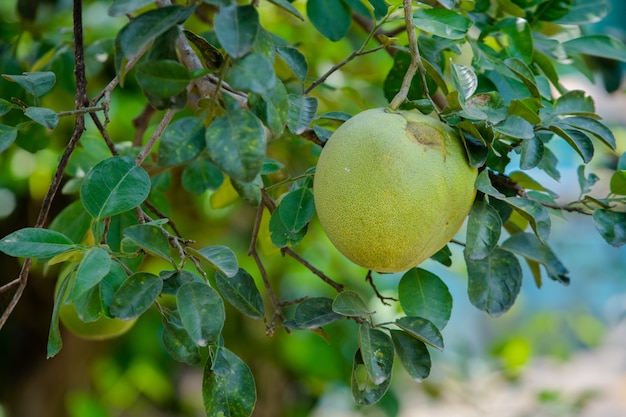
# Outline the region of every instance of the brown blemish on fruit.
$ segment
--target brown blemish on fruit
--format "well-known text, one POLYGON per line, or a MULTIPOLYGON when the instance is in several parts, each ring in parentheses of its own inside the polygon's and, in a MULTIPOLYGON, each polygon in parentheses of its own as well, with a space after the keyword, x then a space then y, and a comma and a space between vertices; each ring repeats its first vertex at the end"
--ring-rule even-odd
POLYGON ((414 142, 421 144, 421 145, 431 149, 436 150, 445 154, 447 153, 445 141, 442 133, 437 129, 426 124, 407 122, 406 129, 407 137, 414 142))

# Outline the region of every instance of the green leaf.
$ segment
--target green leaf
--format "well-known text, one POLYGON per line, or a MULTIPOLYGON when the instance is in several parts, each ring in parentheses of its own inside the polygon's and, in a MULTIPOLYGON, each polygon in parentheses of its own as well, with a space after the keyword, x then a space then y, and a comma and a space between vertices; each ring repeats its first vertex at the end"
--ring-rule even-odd
POLYGON ((156 226, 148 224, 138 224, 125 229, 123 233, 125 238, 129 239, 135 244, 139 246, 151 255, 157 256, 168 261, 172 261, 169 242, 163 231, 156 226))
POLYGON ((493 186, 489 177, 489 171, 485 169, 479 173, 475 182, 475 187, 481 192, 490 196, 497 197, 495 198, 502 199, 506 196, 503 194, 494 187, 493 186))
POLYGON ((359 346, 364 364, 370 378, 375 385, 379 385, 390 378, 392 370, 394 357, 394 348, 390 337, 385 332, 373 328, 366 322, 359 327, 359 346))
POLYGON ((559 19, 565 16, 569 11, 571 6, 572 0, 548 0, 539 5, 535 13, 535 19, 545 21, 554 21, 559 19))
POLYGON ((515 115, 509 115, 505 120, 493 126, 493 130, 509 137, 524 139, 532 139, 535 135, 533 125, 523 118, 515 115))
POLYGON ((332 299, 325 297, 313 297, 307 299, 297 305, 294 315, 294 320, 298 329, 316 329, 328 324, 339 320, 343 318, 343 316, 334 312, 332 307, 333 303, 332 299))
POLYGON ((569 125, 574 128, 582 130, 593 135, 611 149, 616 150, 616 140, 613 133, 609 128, 599 121, 589 117, 576 116, 574 117, 569 117, 562 119, 563 124, 569 125))
POLYGON ((617 170, 626 170, 626 152, 625 152, 619 157, 617 165, 617 170))
POLYGON ((506 38, 503 42, 504 48, 508 57, 514 57, 519 59, 529 65, 532 61, 534 48, 532 32, 529 24, 521 17, 519 18, 506 18, 499 21, 494 25, 494 30, 499 31, 506 38))
POLYGON ((250 52, 255 41, 260 27, 259 19, 259 15, 255 7, 251 5, 233 5, 225 7, 221 7, 214 20, 214 26, 216 35, 221 45, 228 54, 234 58, 240 58, 250 52))
POLYGON ((228 247, 219 245, 215 245, 196 250, 188 247, 190 253, 209 263, 214 268, 220 271, 230 278, 235 276, 239 270, 238 262, 235 253, 228 247))
POLYGON ((591 192, 591 188, 598 180, 599 182, 599 177, 591 172, 587 177, 585 174, 585 164, 579 166, 577 170, 577 174, 579 185, 581 191, 581 195, 591 192))
POLYGON ((220 271, 216 271, 215 278, 216 286, 226 301, 227 301, 240 312, 245 315, 254 319, 262 319, 264 316, 264 309, 263 300, 253 278, 248 272, 239 267, 237 274, 232 277, 228 277, 220 271))
POLYGON ((114 17, 121 16, 125 14, 133 12, 153 3, 153 0, 113 0, 108 10, 108 15, 114 17))
POLYGON ((584 25, 598 22, 604 18, 608 14, 610 9, 609 4, 606 0, 573 0, 567 14, 554 22, 563 25, 584 25))
POLYGON ((212 288, 205 283, 199 282, 190 282, 181 286, 176 295, 176 301, 181 320, 185 328, 197 345, 204 346, 216 343, 221 333, 225 319, 225 315, 224 304, 218 293, 212 288))
POLYGON ((410 316, 407 316, 396 319, 395 324, 413 337, 441 351, 444 349, 443 338, 437 326, 427 319, 420 317, 410 316))
POLYGON ((606 242, 613 246, 618 247, 626 244, 626 213, 611 211, 607 209, 598 209, 593 214, 594 225, 606 242))
POLYGON ((298 135, 304 132, 309 127, 317 112, 318 102, 315 97, 309 97, 292 94, 288 94, 289 106, 287 124, 288 128, 294 135, 298 135))
POLYGON ((478 85, 478 78, 473 69, 467 66, 458 64, 451 62, 452 74, 452 78, 455 88, 465 100, 469 98, 474 94, 478 85))
POLYGON ((544 145, 542 141, 536 136, 532 136, 534 137, 522 141, 520 148, 520 168, 526 170, 534 168, 538 166, 542 159, 544 154, 544 145))
POLYGON ((211 416, 236 417, 248 417, 252 414, 256 401, 256 389, 253 375, 248 366, 237 356, 229 350, 223 347, 218 347, 216 352, 205 365, 203 376, 202 393, 206 415, 211 416))
POLYGON ((75 302, 89 290, 98 285, 101 281, 109 272, 111 265, 111 259, 107 251, 98 247, 93 247, 85 254, 78 266, 76 272, 67 301, 71 301, 75 302))
POLYGON ((73 307, 78 315, 79 319, 86 323, 94 322, 102 317, 103 307, 100 295, 100 288, 99 283, 88 290, 80 296, 74 299, 73 307))
POLYGON ((259 174, 265 156, 266 144, 265 132, 262 124, 256 116, 250 111, 241 109, 229 112, 225 115, 215 119, 206 132, 206 142, 209 155, 212 161, 225 173, 235 180, 246 182, 252 181, 259 174))
POLYGON ((284 61, 287 66, 293 73, 299 81, 303 82, 306 80, 308 73, 308 64, 305 57, 297 48, 289 46, 276 46, 276 52, 280 58, 284 61))
POLYGON ((350 27, 352 21, 349 9, 343 1, 339 0, 308 0, 306 4, 306 9, 308 17, 318 31, 324 36, 332 41, 337 41, 343 38, 347 33, 350 27))
POLYGON ((507 58, 504 62, 507 68, 513 72, 524 84, 535 98, 540 99, 541 95, 538 88, 537 83, 535 76, 532 71, 524 62, 519 59, 515 58, 507 58))
POLYGON ((90 228, 92 217, 87 213, 79 200, 77 200, 66 206, 54 219, 50 224, 49 229, 55 231, 65 234, 68 238, 74 242, 82 242, 90 228))
POLYGON ((297 17, 301 20, 305 20, 304 18, 298 10, 287 0, 267 0, 270 2, 292 14, 297 17))
POLYGON ((81 200, 86 210, 94 219, 99 220, 133 209, 142 203, 147 197, 150 191, 151 185, 150 179, 147 173, 142 167, 135 165, 131 158, 116 156, 102 161, 93 167, 84 178, 80 191, 81 200))
POLYGON ((538 238, 545 242, 549 237, 551 226, 551 221, 547 210, 537 202, 525 198, 517 197, 509 197, 504 200, 520 214, 529 221, 534 231, 538 238))
POLYGON ((203 194, 206 190, 216 190, 220 187, 224 180, 224 175, 214 163, 202 157, 200 157, 188 164, 183 170, 181 178, 181 182, 184 189, 194 194, 199 195, 203 194))
POLYGON ((262 95, 265 94, 270 94, 272 90, 278 82, 274 71, 272 62, 264 56, 258 53, 250 53, 243 57, 233 62, 225 77, 225 81, 229 83, 232 88, 262 95))
POLYGON ((110 312, 110 308, 114 298, 115 293, 128 277, 128 276, 124 268, 117 262, 111 262, 109 271, 100 282, 97 288, 99 287, 102 306, 103 315, 108 318, 114 318, 110 312))
POLYGON ((191 79, 190 73, 183 65, 176 61, 170 60, 149 60, 142 62, 136 66, 136 77, 138 84, 147 96, 155 96, 164 99, 168 99, 177 95, 184 93, 191 79))
POLYGON ((54 298, 54 304, 52 314, 47 346, 46 358, 48 359, 55 356, 62 348, 62 339, 59 324, 60 309, 64 301, 66 291, 70 280, 70 276, 73 270, 74 269, 68 269, 68 271, 65 275, 63 270, 60 275, 60 282, 54 298))
POLYGON ((403 310, 408 316, 418 316, 427 319, 440 329, 445 327, 450 317, 453 303, 452 297, 445 283, 436 275, 428 271, 418 268, 413 268, 406 272, 402 277, 398 285, 398 297, 403 310))
POLYGON ((315 212, 315 207, 313 198, 313 194, 309 188, 303 187, 290 192, 284 196, 277 207, 281 220, 289 232, 296 233, 308 224, 315 212))
POLYGON ((195 7, 188 7, 184 8, 177 5, 173 5, 150 10, 136 17, 127 24, 119 31, 115 40, 116 56, 116 71, 124 79, 124 69, 125 63, 135 57, 160 35, 166 32, 178 24, 186 20, 194 11, 195 7))
POLYGON ((167 126, 160 139, 158 153, 158 165, 165 167, 174 166, 191 160, 197 156, 205 147, 205 128, 202 120, 196 117, 186 117, 177 120, 167 126))
POLYGON ((554 115, 586 115, 595 113, 595 105, 592 97, 586 95, 585 91, 579 90, 571 90, 559 97, 556 101, 550 113, 554 115))
POLYGON ((16 231, 0 239, 0 250, 6 254, 13 257, 34 258, 40 259, 52 257, 81 248, 79 245, 75 245, 68 237, 61 233, 50 230, 38 228, 25 228, 16 231))
POLYGON ((355 354, 353 364, 351 378, 351 390, 356 404, 368 406, 377 403, 384 395, 388 389, 392 378, 388 378, 378 385, 374 383, 370 377, 363 360, 362 354, 360 349, 358 349, 355 354))
POLYGON ((419 9, 413 15, 413 24, 424 31, 443 38, 452 39, 463 39, 473 24, 472 20, 445 8, 436 7, 429 9, 419 9))
POLYGON ((514 303, 521 287, 522 277, 522 271, 518 259, 511 253, 497 247, 490 255, 483 259, 478 261, 465 257, 468 274, 468 293, 470 301, 475 307, 494 317, 499 316, 509 310, 514 303))
POLYGON ((467 228, 466 249, 467 255, 470 259, 477 260, 483 259, 491 253, 497 245, 500 237, 502 225, 502 219, 495 209, 483 201, 476 201, 473 206, 469 214, 467 228))
POLYGON ((192 365, 200 364, 202 360, 198 347, 184 327, 177 311, 171 312, 164 312, 163 319, 163 329, 162 338, 163 344, 166 350, 173 359, 192 365))
POLYGON ((593 158, 594 150, 593 144, 588 135, 578 130, 567 128, 567 125, 559 124, 551 124, 547 128, 562 138, 579 154, 585 163, 588 163, 593 158))
POLYGON ((156 301, 161 292, 163 286, 163 282, 161 278, 153 274, 146 272, 137 272, 128 277, 120 286, 113 296, 109 310, 112 316, 125 320, 130 320, 140 316, 156 301))
POLYGON ((587 55, 599 57, 626 62, 626 45, 619 40, 609 35, 603 35, 597 34, 595 35, 588 35, 573 39, 562 43, 563 47, 568 54, 577 53, 581 53, 587 55))
POLYGON ((275 86, 264 95, 250 95, 248 103, 252 111, 259 117, 272 133, 276 137, 280 137, 282 134, 286 125, 289 111, 289 102, 286 88, 282 82, 277 82, 275 86))
POLYGON ((209 69, 216 71, 220 69, 224 61, 224 58, 219 50, 204 38, 186 29, 183 32, 185 36, 199 51, 204 61, 205 66, 209 69))
POLYGON ((611 193, 619 195, 626 195, 626 170, 618 170, 613 173, 610 180, 610 189, 611 193))
POLYGON ((16 127, 0 124, 0 153, 9 148, 17 138, 17 131, 16 127))
POLYGON ((244 182, 238 181, 233 179, 231 182, 233 187, 239 196, 252 207, 258 207, 261 202, 262 198, 261 190, 264 186, 264 184, 260 174, 255 177, 254 181, 248 182, 244 182))
POLYGON ((568 276, 568 271, 548 246, 540 241, 535 235, 528 233, 519 233, 512 236, 501 244, 501 248, 509 251, 541 264, 545 267, 550 278, 563 284, 567 284, 571 281, 568 276))
POLYGON ((32 120, 40 124, 48 129, 54 129, 58 124, 58 114, 52 110, 47 108, 37 107, 28 107, 23 114, 32 120))
POLYGON ((357 293, 353 291, 347 290, 338 294, 333 301, 332 308, 335 313, 345 316, 368 316, 373 314, 373 312, 369 311, 365 303, 357 293))
POLYGON ((269 229, 271 241, 276 247, 281 248, 289 246, 294 246, 301 242, 309 228, 305 226, 305 227, 295 232, 291 232, 283 222, 280 215, 279 211, 275 210, 271 215, 269 225, 269 229))
POLYGON ((21 87, 28 93, 36 98, 39 98, 52 89, 56 82, 56 76, 54 72, 47 71, 45 72, 26 72, 21 75, 16 75, 2 74, 2 77, 7 80, 17 83, 21 87))
MULTIPOLYGON (((406 73, 411 63, 411 57, 409 53, 399 50, 395 55, 393 65, 386 77, 383 84, 383 91, 386 99, 390 102, 399 91, 401 87, 406 73)), ((411 81, 410 87, 407 96, 407 100, 417 100, 426 98, 424 94, 424 90, 420 76, 416 74, 411 81)), ((429 93, 433 93, 437 87, 436 83, 431 77, 427 77, 427 85, 429 93)))
POLYGON ((423 342, 417 339, 403 331, 397 330, 391 330, 390 332, 395 351, 403 366, 413 380, 420 382, 429 376, 431 367, 431 360, 430 355, 426 346, 423 342))

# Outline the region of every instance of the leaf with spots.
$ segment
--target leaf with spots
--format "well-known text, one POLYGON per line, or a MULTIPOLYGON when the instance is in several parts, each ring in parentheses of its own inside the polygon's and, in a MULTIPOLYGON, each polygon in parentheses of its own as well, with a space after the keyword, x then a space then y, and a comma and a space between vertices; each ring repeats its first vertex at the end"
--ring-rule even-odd
POLYGON ((224 304, 218 293, 208 285, 202 282, 190 282, 181 286, 177 292, 176 297, 176 302, 182 323, 189 334, 198 345, 203 346, 215 343, 218 339, 221 333, 224 324, 225 318, 224 304))
POLYGON ((351 389, 355 402, 360 405, 372 405, 378 402, 384 395, 387 391, 392 378, 388 378, 378 385, 374 383, 370 377, 364 362, 361 350, 359 348, 355 354, 353 363, 351 379, 351 389))
POLYGON ((366 368, 369 376, 375 385, 379 385, 390 378, 394 359, 394 349, 391 338, 384 332, 373 328, 366 322, 359 327, 359 345, 364 365, 366 368))
POLYGON ((236 355, 225 347, 217 347, 211 351, 212 354, 204 369, 203 378, 202 393, 206 415, 211 416, 234 417, 248 417, 252 414, 256 401, 256 388, 254 378, 248 366, 236 355))
POLYGON ((143 314, 154 303, 161 292, 163 282, 160 277, 150 273, 144 272, 139 272, 132 275, 125 280, 114 294, 109 311, 113 317, 119 318, 123 320, 131 320, 143 314))

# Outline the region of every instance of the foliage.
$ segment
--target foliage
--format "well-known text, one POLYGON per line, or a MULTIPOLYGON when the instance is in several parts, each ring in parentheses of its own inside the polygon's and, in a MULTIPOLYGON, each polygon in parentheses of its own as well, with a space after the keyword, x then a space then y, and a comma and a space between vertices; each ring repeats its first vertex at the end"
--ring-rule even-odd
MULTIPOLYGON (((568 271, 548 244, 552 217, 566 211, 590 215, 600 235, 613 247, 626 244, 626 155, 620 156, 602 196, 590 194, 599 177, 584 170, 598 145, 615 151, 615 136, 596 114, 594 100, 581 90, 566 91, 560 80, 565 65, 592 79, 589 57, 626 61, 626 45, 607 35, 584 35, 579 26, 597 22, 608 13, 607 1, 585 0, 553 1, 484 0, 415 2, 404 10, 400 1, 310 0, 306 2, 209 0, 172 4, 168 1, 116 0, 108 5, 109 16, 123 22, 110 37, 89 36, 81 20, 81 0, 74 1, 73 37, 34 25, 35 10, 18 9, 30 39, 3 27, 0 148, 3 164, 22 150, 33 153, 49 148, 59 158, 35 226, 14 231, 0 240, 0 252, 25 259, 20 276, 0 289, 13 298, 0 320, 3 325, 23 292, 33 260, 45 264, 76 263, 76 269, 55 301, 47 356, 57 355, 63 343, 58 328, 59 305, 73 303, 80 317, 105 317, 132 320, 155 308, 163 318, 163 344, 174 360, 204 366, 203 389, 206 415, 249 416, 254 408, 256 390, 251 368, 230 349, 223 335, 227 304, 243 315, 263 322, 268 335, 283 327, 287 332, 312 331, 330 340, 325 328, 340 320, 352 321, 358 329, 351 378, 354 401, 367 405, 377 403, 388 390, 395 356, 413 379, 420 380, 430 375, 430 348, 444 350, 443 330, 450 316, 453 301, 445 283, 431 272, 415 267, 401 277, 396 300, 380 295, 369 272, 366 277, 382 303, 399 302, 400 315, 382 322, 357 289, 336 281, 295 252, 314 219, 312 158, 337 126, 357 110, 351 99, 375 108, 374 101, 349 88, 341 89, 342 101, 332 105, 334 88, 326 79, 355 61, 388 54, 394 58, 385 80, 376 88, 391 104, 434 114, 461 134, 470 163, 481 170, 475 185, 478 193, 468 219, 464 247, 469 299, 477 308, 497 317, 514 305, 522 281, 522 260, 527 263, 538 287, 545 276, 564 285, 569 282, 568 271), (257 208, 249 253, 259 270, 245 270, 241 265, 241 256, 220 242, 204 246, 181 234, 172 220, 181 206, 169 197, 177 183, 191 196, 211 193, 212 207, 225 207, 239 199, 257 208), (268 277, 259 248, 266 235, 283 254, 294 258, 329 285, 330 294, 304 294, 293 302, 283 301, 275 280, 268 277), (561 140, 579 155, 580 198, 566 204, 527 173, 534 168, 557 180, 561 176, 553 148, 561 140), (353 49, 321 75, 312 64, 317 48, 349 38, 353 49), (128 131, 112 130, 116 117, 131 125, 123 101, 141 94, 144 111, 133 120, 135 141, 128 141, 128 131), (49 209, 59 189, 75 198, 47 226, 49 209), (299 36, 300 25, 324 37, 299 36), (48 140, 57 131, 67 132, 63 143, 48 140), (75 110, 63 97, 75 92, 75 110), (155 271, 148 266, 156 260, 167 266, 155 271), (75 81, 67 78, 68 67, 75 66, 75 81), (65 121, 75 119, 74 131, 65 121)), ((447 266, 453 262, 446 246, 433 258, 447 266)))

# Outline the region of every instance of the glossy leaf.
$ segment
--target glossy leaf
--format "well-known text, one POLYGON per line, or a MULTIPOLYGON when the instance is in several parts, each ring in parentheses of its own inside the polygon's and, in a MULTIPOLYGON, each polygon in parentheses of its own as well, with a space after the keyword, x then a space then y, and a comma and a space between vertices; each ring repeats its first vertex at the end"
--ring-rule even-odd
POLYGON ((551 221, 547 210, 537 202, 525 198, 517 197, 510 197, 504 200, 525 218, 529 221, 536 235, 544 242, 548 240, 551 227, 551 221))
POLYGON ((202 393, 206 415, 211 416, 236 417, 248 417, 252 414, 256 401, 256 388, 253 375, 248 366, 237 356, 229 350, 223 347, 218 347, 214 356, 205 365, 203 376, 202 393))
POLYGON ((37 98, 42 96, 53 88, 56 82, 56 76, 54 72, 48 71, 43 72, 26 72, 21 75, 16 75, 2 74, 2 77, 7 80, 17 83, 21 87, 29 94, 37 98))
POLYGON ((202 260, 208 262, 214 268, 222 272, 228 277, 233 277, 238 273, 239 269, 238 262, 235 253, 228 247, 220 245, 215 245, 196 250, 191 248, 187 248, 193 255, 198 257, 202 260))
POLYGON ((452 72, 452 79, 456 89, 464 99, 467 99, 474 94, 478 85, 478 78, 472 68, 464 65, 456 64, 452 62, 451 64, 452 72))
POLYGON ((507 36, 507 41, 505 44, 505 49, 509 57, 515 57, 521 59, 524 63, 529 64, 532 62, 532 57, 534 49, 532 33, 530 26, 526 21, 521 18, 506 18, 497 22, 494 29, 507 36))
POLYGON ((16 127, 0 124, 0 153, 9 148, 17 138, 17 131, 16 127))
POLYGON ((429 9, 418 9, 413 15, 413 24, 424 31, 443 38, 452 39, 463 39, 473 24, 472 20, 445 8, 436 7, 429 9))
POLYGON ((501 199, 505 198, 505 196, 493 186, 490 179, 488 170, 482 170, 478 175, 475 183, 475 187, 480 191, 485 194, 501 199))
POLYGON ((502 225, 502 220, 495 209, 483 201, 476 201, 473 206, 469 214, 467 228, 466 248, 467 256, 472 259, 477 260, 483 259, 491 253, 497 245, 500 237, 502 225))
POLYGON ((276 52, 280 58, 284 61, 287 66, 293 73, 299 81, 303 82, 306 80, 308 73, 308 64, 305 57, 299 50, 294 47, 288 46, 276 46, 276 52))
POLYGON ((598 209, 593 214, 594 225, 606 242, 613 246, 618 247, 626 244, 626 213, 622 212, 611 211, 606 209, 598 209))
POLYGON ((420 382, 429 376, 431 367, 431 361, 430 354, 426 346, 423 342, 403 331, 399 330, 391 330, 390 332, 395 351, 403 366, 413 380, 420 382))
POLYGON ((585 173, 585 165, 580 165, 577 170, 577 174, 579 186, 581 191, 581 195, 591 192, 591 187, 600 179, 596 174, 591 173, 587 176, 585 173))
POLYGON ((465 257, 468 274, 468 293, 470 301, 476 308, 486 312, 493 317, 497 317, 509 310, 514 303, 521 287, 522 277, 522 271, 518 259, 510 252, 497 248, 484 259, 478 261, 465 257))
POLYGON ((263 300, 253 278, 248 272, 239 267, 237 274, 232 277, 228 277, 220 271, 216 271, 215 278, 217 288, 225 299, 227 301, 240 312, 245 315, 254 319, 262 319, 264 316, 264 309, 263 300))
POLYGON ((296 233, 309 223, 315 212, 315 207, 313 198, 313 194, 309 188, 303 187, 290 192, 282 199, 277 207, 281 220, 289 232, 296 233))
POLYGON ((205 346, 215 343, 218 339, 221 333, 225 319, 224 305, 222 299, 216 291, 205 283, 197 282, 189 282, 180 287, 176 295, 176 301, 181 320, 185 328, 195 343, 201 346, 205 346))
POLYGON ((535 76, 532 71, 524 62, 519 59, 515 58, 507 58, 504 62, 507 68, 513 72, 523 83, 528 89, 534 97, 540 99, 541 95, 538 88, 537 83, 535 76))
POLYGON ((309 97, 292 94, 288 94, 289 105, 287 125, 292 134, 298 135, 304 132, 308 128, 315 117, 317 111, 318 103, 317 99, 314 97, 309 97))
POLYGON ((327 324, 334 322, 345 317, 333 311, 333 300, 325 297, 313 297, 307 299, 297 305, 294 315, 294 321, 298 329, 314 329, 319 328, 327 324))
POLYGON ((597 120, 587 117, 578 116, 576 117, 569 117, 562 120, 563 123, 577 129, 580 129, 593 135, 611 149, 615 150, 616 146, 616 140, 612 131, 606 126, 597 120))
POLYGON ((181 183, 184 189, 194 194, 199 195, 208 190, 216 190, 221 186, 224 181, 224 175, 214 163, 208 160, 203 157, 199 157, 187 165, 183 170, 181 178, 181 183))
POLYGON ((590 138, 584 133, 578 130, 571 129, 561 124, 551 124, 548 128, 566 141, 581 157, 585 163, 591 162, 594 152, 593 144, 590 138))
POLYGON ((359 346, 362 357, 363 363, 371 380, 376 386, 391 378, 394 356, 394 348, 390 337, 383 331, 373 328, 369 324, 365 323, 359 327, 359 346))
POLYGON ((48 229, 59 232, 64 234, 74 242, 82 242, 86 237, 91 225, 91 217, 85 210, 81 202, 77 200, 66 206, 54 219, 50 224, 48 229))
POLYGON ((539 5, 535 13, 535 19, 539 20, 548 21, 554 21, 559 19, 567 15, 570 9, 573 0, 548 0, 539 5))
POLYGON ((111 259, 107 251, 98 247, 92 247, 85 255, 79 264, 76 271, 75 277, 71 286, 70 292, 68 297, 68 301, 75 301, 89 290, 98 284, 109 272, 111 265, 111 259))
POLYGON ((333 301, 332 308, 335 313, 345 316, 367 316, 373 314, 373 312, 369 311, 365 303, 357 293, 353 291, 347 290, 338 294, 333 301))
POLYGON ((127 228, 123 231, 125 238, 130 240, 135 244, 139 246, 148 253, 169 261, 173 261, 170 253, 170 247, 168 239, 164 234, 163 231, 156 226, 148 224, 139 224, 127 228))
POLYGON ((109 310, 112 316, 125 320, 130 320, 140 316, 147 311, 161 293, 163 282, 159 276, 146 272, 137 272, 128 277, 121 285, 115 293, 112 300, 109 310))
POLYGON ((32 120, 40 124, 48 129, 54 129, 57 125, 59 120, 58 115, 55 111, 47 108, 37 107, 28 107, 23 114, 32 120))
POLYGON ((128 211, 141 204, 148 196, 151 186, 150 178, 144 169, 134 164, 130 158, 117 156, 102 161, 93 167, 86 175, 81 187, 80 196, 84 207, 92 217, 98 220, 128 211))
POLYGON ((224 79, 235 89, 258 94, 270 94, 272 90, 278 82, 273 67, 272 62, 260 53, 249 53, 244 57, 233 62, 224 79))
POLYGON ((395 324, 413 337, 441 351, 444 349, 443 338, 437 326, 427 319, 420 317, 410 316, 407 316, 396 319, 395 324))
POLYGON ((623 42, 609 35, 593 34, 595 35, 586 35, 561 43, 566 52, 570 53, 581 53, 587 55, 610 59, 626 62, 626 47, 623 42))
POLYGON ((337 41, 343 38, 347 33, 351 24, 351 16, 348 8, 342 0, 307 0, 306 7, 307 14, 311 22, 321 34, 332 41, 337 41))
POLYGON ((566 25, 581 25, 595 23, 603 19, 610 11, 609 3, 605 0, 572 0, 567 14, 554 22, 556 23, 566 25))
POLYGON ((163 330, 162 337, 163 345, 171 357, 177 361, 186 363, 192 365, 200 364, 202 360, 198 347, 187 331, 184 327, 177 310, 163 315, 163 330))
POLYGON ((289 108, 289 102, 286 89, 282 82, 277 82, 275 86, 265 94, 261 96, 252 94, 249 98, 249 105, 251 110, 259 117, 272 133, 276 137, 281 136, 287 123, 289 108))
POLYGON ((214 20, 215 32, 221 45, 228 54, 234 58, 240 58, 250 52, 255 41, 259 30, 259 15, 255 7, 251 5, 233 5, 225 7, 221 7, 214 20))
POLYGON ((556 101, 554 106, 551 111, 552 114, 557 115, 582 115, 593 114, 595 111, 595 105, 593 99, 586 95, 585 91, 579 90, 571 90, 560 96, 556 101))
POLYGON ((49 258, 81 248, 77 245, 62 233, 50 230, 38 228, 25 228, 16 231, 0 239, 0 251, 10 256, 28 258, 49 258))
POLYGON ((406 272, 402 277, 398 285, 398 297, 403 310, 408 316, 418 316, 427 319, 440 329, 445 327, 450 317, 453 303, 452 297, 445 283, 436 275, 430 272, 420 268, 413 268, 406 272))
POLYGON ((168 125, 162 135, 159 143, 158 156, 158 161, 159 165, 165 167, 174 166, 191 160, 197 156, 205 147, 205 128, 201 119, 194 117, 186 117, 176 120, 168 125))
POLYGON ((358 349, 354 356, 351 379, 351 388, 354 400, 358 404, 368 406, 377 403, 384 395, 388 390, 391 378, 386 379, 380 384, 375 384, 370 377, 364 362, 360 349, 358 349))
POLYGON ((545 267, 549 277, 554 280, 563 284, 567 284, 571 281, 568 276, 568 271, 550 248, 539 240, 535 235, 528 233, 519 233, 512 236, 502 243, 501 248, 509 251, 541 264, 545 267))
POLYGON ((206 142, 209 155, 212 161, 225 173, 234 179, 244 182, 252 181, 260 171, 265 156, 266 144, 265 132, 263 126, 257 117, 251 112, 247 110, 235 110, 215 119, 206 131, 206 142))

